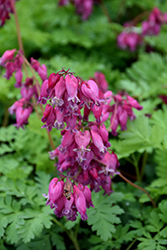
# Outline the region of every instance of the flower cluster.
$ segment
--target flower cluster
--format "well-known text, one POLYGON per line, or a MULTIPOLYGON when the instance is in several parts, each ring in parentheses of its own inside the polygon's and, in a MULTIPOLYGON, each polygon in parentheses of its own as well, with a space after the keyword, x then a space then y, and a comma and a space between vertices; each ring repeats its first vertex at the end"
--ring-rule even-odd
POLYGON ((125 130, 128 128, 126 127, 128 116, 130 120, 134 120, 136 117, 133 112, 132 108, 139 110, 143 109, 143 107, 133 98, 126 93, 122 92, 120 92, 120 93, 114 96, 113 97, 113 98, 115 102, 113 105, 108 108, 108 111, 112 112, 112 114, 110 120, 110 128, 112 129, 112 133, 115 137, 117 134, 117 130, 119 124, 121 126, 121 130, 125 130))
POLYGON ((159 9, 155 7, 148 17, 148 20, 143 21, 142 24, 141 30, 140 30, 134 26, 133 25, 133 21, 130 23, 125 23, 124 25, 125 29, 118 35, 117 39, 117 43, 120 48, 123 49, 129 48, 132 51, 134 51, 138 45, 141 45, 144 39, 144 36, 149 36, 158 35, 163 24, 167 24, 167 13, 161 13, 159 9))
POLYGON ((87 81, 84 81, 67 70, 63 69, 57 73, 52 73, 47 80, 44 81, 41 88, 41 93, 38 100, 41 104, 46 104, 44 113, 42 118, 43 126, 50 131, 54 128, 61 129, 62 140, 60 145, 54 150, 49 153, 51 159, 59 158, 56 165, 61 177, 57 179, 52 180, 49 187, 48 199, 47 204, 50 204, 51 208, 55 208, 55 214, 61 217, 64 215, 71 220, 75 220, 77 215, 77 210, 81 215, 81 219, 86 219, 86 204, 91 198, 86 197, 85 192, 89 192, 93 190, 97 193, 102 188, 106 194, 112 193, 111 180, 117 172, 119 165, 117 155, 113 152, 109 152, 110 143, 109 142, 109 133, 104 124, 111 113, 111 125, 112 133, 116 136, 116 129, 120 123, 121 129, 125 129, 128 116, 133 120, 135 117, 131 108, 133 107, 138 109, 142 108, 135 99, 125 94, 126 99, 120 94, 114 96, 111 91, 107 91, 108 85, 104 75, 100 72, 96 72, 94 77, 87 81), (66 185, 63 180, 66 178, 63 174, 65 172, 68 180, 73 188, 73 194, 70 190, 70 200, 66 201, 66 193, 62 190, 66 185), (94 114, 94 121, 90 120, 90 113, 94 114), (86 187, 90 184, 90 190, 86 187), (110 105, 111 100, 114 104, 110 105), (97 81, 96 83, 93 79, 97 81))
POLYGON ((135 51, 137 46, 140 45, 141 45, 143 39, 141 35, 142 34, 139 34, 134 31, 134 27, 132 26, 133 27, 125 28, 125 30, 118 35, 117 39, 117 43, 120 48, 123 49, 129 48, 131 51, 135 51))
POLYGON ((148 35, 150 36, 157 35, 159 34, 161 27, 163 24, 167 24, 167 13, 161 13, 161 11, 157 8, 156 9, 156 6, 150 14, 148 18, 148 20, 142 22, 142 32, 143 36, 148 35))
POLYGON ((47 205, 50 205, 50 207, 55 209, 54 213, 59 217, 67 216, 67 220, 75 221, 77 217, 77 211, 80 213, 82 221, 87 219, 86 208, 93 207, 94 207, 93 203, 92 202, 91 193, 90 189, 86 186, 81 185, 83 184, 78 184, 78 186, 73 183, 67 178, 66 182, 64 184, 64 179, 59 180, 58 178, 53 178, 50 183, 49 186, 49 191, 47 197, 44 193, 44 196, 49 199, 47 199, 47 205))
POLYGON ((87 20, 88 18, 91 14, 93 10, 93 5, 98 1, 92 0, 60 0, 59 3, 59 5, 66 5, 70 2, 74 5, 76 9, 76 13, 81 16, 82 20, 87 20))
MULTIPOLYGON (((15 55, 16 51, 16 49, 12 49, 14 50, 6 50, 0 59, 0 66, 4 67, 6 70, 6 72, 4 76, 9 80, 15 71, 15 77, 16 81, 15 86, 16 88, 20 88, 21 99, 15 102, 9 109, 9 113, 13 115, 14 113, 16 116, 16 124, 14 124, 17 128, 22 127, 22 129, 24 124, 28 123, 28 119, 33 110, 33 105, 31 101, 31 100, 33 96, 37 99, 38 99, 38 94, 37 87, 38 86, 34 85, 34 81, 33 77, 26 77, 25 81, 23 83, 23 72, 22 74, 23 60, 22 53, 20 52, 15 55)), ((42 80, 43 82, 47 77, 47 70, 45 65, 40 66, 39 62, 31 58, 31 64, 34 69, 38 72, 38 74, 42 80)))
MULTIPOLYGON (((10 18, 9 14, 12 13, 13 13, 13 9, 11 3, 11 1, 9 0, 0 0, 0 18, 1 22, 0 25, 3 26, 6 20, 6 19, 10 19, 10 18)), ((14 1, 15 3, 15 0, 14 1)))

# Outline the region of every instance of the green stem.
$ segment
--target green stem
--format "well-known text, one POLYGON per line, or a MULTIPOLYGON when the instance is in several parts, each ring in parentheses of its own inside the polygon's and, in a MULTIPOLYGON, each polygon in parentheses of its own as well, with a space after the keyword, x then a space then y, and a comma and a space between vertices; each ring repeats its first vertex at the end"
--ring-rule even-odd
POLYGON ((54 218, 52 218, 52 221, 56 223, 54 224, 56 224, 60 227, 66 232, 67 232, 67 230, 59 221, 54 218))
POLYGON ((139 169, 138 162, 136 159, 135 155, 133 154, 132 153, 133 163, 134 167, 135 167, 137 178, 138 181, 141 182, 141 178, 139 169))
POLYGON ((142 161, 141 172, 141 180, 143 178, 145 167, 147 161, 148 155, 146 151, 145 151, 143 155, 142 161))
MULTIPOLYGON (((18 42, 19 48, 21 52, 24 56, 24 49, 22 40, 20 30, 19 22, 16 9, 15 6, 14 0, 10 0, 11 5, 12 7, 15 20, 16 28, 18 42)), ((26 75, 26 77, 28 77, 28 73, 25 63, 23 63, 23 67, 26 75)))
POLYGON ((68 235, 71 240, 73 243, 76 250, 80 250, 80 247, 78 243, 77 236, 76 238, 73 232, 74 231, 70 231, 70 233, 68 235))
POLYGON ((2 124, 3 127, 6 127, 8 125, 8 121, 9 115, 8 109, 6 106, 4 113, 4 118, 2 124))
POLYGON ((157 207, 155 203, 147 191, 143 188, 133 183, 120 173, 118 175, 128 183, 136 188, 137 188, 144 192, 148 197, 152 203, 154 208, 156 208, 157 207))
POLYGON ((67 234, 70 239, 73 243, 76 250, 80 250, 80 249, 77 239, 77 235, 74 234, 73 231, 70 231, 65 228, 57 219, 53 218, 52 217, 52 221, 56 223, 54 224, 56 224, 64 230, 67 234))
POLYGON ((80 224, 80 219, 77 225, 76 224, 75 232, 75 236, 77 239, 77 236, 80 224))
POLYGON ((111 24, 112 20, 108 11, 103 1, 102 1, 100 5, 102 10, 102 11, 106 17, 107 17, 109 22, 110 22, 111 24))
POLYGON ((126 249, 126 250, 130 250, 131 248, 137 240, 138 239, 134 239, 131 243, 126 249))

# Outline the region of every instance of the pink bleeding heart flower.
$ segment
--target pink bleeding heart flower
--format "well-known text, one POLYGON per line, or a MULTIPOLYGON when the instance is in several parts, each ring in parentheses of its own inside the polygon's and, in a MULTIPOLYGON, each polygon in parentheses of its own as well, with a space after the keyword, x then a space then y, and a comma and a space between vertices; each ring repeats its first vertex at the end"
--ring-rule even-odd
POLYGON ((46 104, 47 102, 47 100, 49 95, 47 91, 48 87, 48 80, 46 79, 43 83, 41 87, 41 90, 40 95, 38 99, 37 103, 46 104))
POLYGON ((18 69, 15 74, 15 77, 16 81, 15 86, 16 88, 20 88, 22 86, 22 82, 23 74, 21 70, 22 69, 18 69))
POLYGON ((28 118, 32 112, 33 110, 31 106, 27 107, 29 108, 18 107, 16 110, 16 124, 13 125, 17 127, 17 128, 22 127, 20 128, 25 128, 22 126, 28 123, 28 118))
POLYGON ((63 181, 59 181, 59 179, 55 177, 56 178, 54 178, 50 181, 49 188, 48 196, 47 205, 49 204, 51 208, 54 208, 56 205, 56 203, 60 196, 62 195, 63 191, 64 182, 63 181))
MULTIPOLYGON (((54 88, 54 90, 53 88, 50 94, 51 99, 52 97, 52 104, 58 106, 62 106, 64 104, 64 100, 62 98, 64 94, 66 89, 64 77, 62 75, 60 79, 58 82, 57 82, 54 88)), ((48 79, 48 83, 49 85, 49 81, 48 79)))
POLYGON ((95 81, 98 85, 100 90, 104 93, 108 90, 108 83, 105 78, 105 75, 103 73, 99 72, 95 72, 95 81))
POLYGON ((75 99, 78 103, 79 100, 77 96, 79 83, 78 84, 78 79, 73 75, 70 76, 68 73, 65 77, 65 83, 67 92, 69 96, 68 101, 72 100, 74 103, 75 99))
POLYGON ((58 74, 52 73, 51 73, 48 79, 48 87, 47 92, 50 93, 50 92, 55 86, 60 79, 60 75, 57 73, 58 74))
POLYGON ((130 105, 138 110, 142 110, 144 108, 140 105, 139 104, 135 99, 128 95, 127 98, 130 105))
POLYGON ((104 146, 102 138, 97 132, 92 129, 91 128, 91 133, 93 144, 98 148, 100 152, 105 153, 106 151, 106 147, 104 146))
POLYGON ((29 101, 33 95, 34 94, 34 90, 33 85, 32 87, 26 88, 27 87, 22 87, 21 91, 20 91, 22 98, 23 98, 27 101, 29 101))
POLYGON ((14 62, 7 61, 5 64, 6 72, 4 76, 7 80, 9 80, 15 70, 15 67, 14 62))
POLYGON ((92 100, 96 103, 99 104, 99 90, 97 84, 96 85, 95 81, 91 80, 86 81, 88 82, 84 81, 86 82, 82 82, 81 86, 81 90, 84 95, 89 99, 87 100, 92 100))
POLYGON ((39 66, 37 70, 39 75, 43 82, 44 81, 47 79, 47 68, 45 64, 41 64, 43 65, 39 66))
POLYGON ((78 131, 75 135, 75 140, 79 148, 84 149, 85 149, 90 142, 90 132, 87 130, 83 131, 85 132, 78 131))
POLYGON ((30 60, 31 61, 31 65, 36 72, 37 72, 39 67, 40 67, 40 63, 38 61, 31 57, 30 60))
POLYGON ((88 219, 86 212, 86 202, 85 197, 82 191, 75 185, 74 184, 73 193, 74 193, 75 205, 78 211, 81 215, 81 219, 84 220, 88 219))
POLYGON ((16 111, 18 107, 23 107, 25 100, 24 98, 23 98, 19 100, 14 103, 8 110, 11 115, 13 115, 16 111))
POLYGON ((92 207, 94 207, 92 200, 91 192, 89 188, 86 186, 85 185, 84 190, 83 192, 86 200, 86 206, 87 208, 92 207))
POLYGON ((47 128, 48 131, 51 131, 53 126, 56 119, 56 115, 54 110, 52 106, 48 104, 47 104, 45 108, 45 110, 43 116, 41 120, 43 123, 47 123, 41 127, 43 128, 47 128))

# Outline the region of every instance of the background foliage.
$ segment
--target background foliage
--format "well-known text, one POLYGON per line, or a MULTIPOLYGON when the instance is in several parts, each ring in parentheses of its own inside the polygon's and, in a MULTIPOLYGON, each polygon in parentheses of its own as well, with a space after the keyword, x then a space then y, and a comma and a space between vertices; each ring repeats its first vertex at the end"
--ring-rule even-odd
MULTIPOLYGON (((75 222, 68 222, 63 218, 59 220, 64 227, 55 224, 55 217, 52 210, 45 205, 45 199, 42 194, 47 194, 50 179, 56 175, 54 162, 50 160, 47 152, 51 150, 45 129, 39 129, 43 125, 34 113, 31 117, 28 126, 23 130, 13 127, 15 117, 9 117, 7 110, 20 95, 18 90, 14 88, 14 79, 7 80, 1 77, 0 84, 1 89, 0 94, 0 227, 0 249, 32 250, 53 249, 63 250, 68 249, 74 249, 74 236, 78 235, 78 241, 81 249, 99 250, 104 249, 117 249, 162 250, 167 248, 167 148, 167 107, 158 96, 162 94, 167 95, 167 26, 163 26, 160 35, 153 37, 147 37, 147 44, 134 52, 120 50, 117 46, 116 37, 122 30, 122 23, 131 20, 144 11, 150 10, 155 6, 167 13, 167 2, 163 0, 105 0, 104 3, 112 20, 110 23, 98 4, 95 8, 88 21, 82 22, 71 4, 60 8, 56 0, 28 0, 20 0, 16 4, 25 51, 27 58, 33 57, 48 66, 48 74, 58 71, 63 67, 86 79, 94 75, 95 71, 100 71, 104 73, 109 84, 109 88, 115 93, 123 89, 138 100, 144 108, 141 112, 136 111, 137 119, 132 122, 128 122, 127 130, 119 133, 119 138, 110 137, 111 147, 118 155, 121 165, 120 170, 131 180, 147 190, 158 206, 154 209, 147 196, 137 189, 122 181, 119 177, 115 177, 112 185, 114 192, 109 196, 104 196, 100 193, 93 194, 93 201, 95 208, 88 209, 88 221, 84 222, 79 219, 75 222), (147 53, 146 46, 151 46, 153 52, 147 53)), ((18 48, 14 18, 13 15, 0 30, 0 56, 7 49, 18 48)), ((56 147, 60 141, 60 134, 56 130, 51 133, 56 147)), ((5 74, 2 69, 1 75, 5 74)))

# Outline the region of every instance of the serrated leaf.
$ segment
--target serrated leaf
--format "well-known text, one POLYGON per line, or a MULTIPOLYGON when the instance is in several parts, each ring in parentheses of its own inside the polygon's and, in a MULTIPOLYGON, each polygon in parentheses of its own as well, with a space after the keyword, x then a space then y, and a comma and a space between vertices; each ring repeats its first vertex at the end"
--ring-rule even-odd
POLYGON ((4 228, 6 228, 6 227, 8 223, 8 221, 6 217, 1 214, 0 217, 0 237, 2 237, 3 236, 5 231, 4 228))
POLYGON ((117 224, 120 223, 120 219, 116 216, 121 213, 122 215, 123 211, 120 207, 116 205, 111 205, 114 203, 114 199, 112 199, 112 193, 110 197, 104 196, 106 197, 101 196, 101 192, 97 194, 96 194, 93 201, 95 208, 90 208, 87 213, 88 213, 88 224, 91 225, 92 225, 92 230, 97 232, 97 235, 99 235, 101 239, 105 241, 109 239, 115 231, 115 225, 113 224, 117 224))
POLYGON ((161 236, 165 238, 167 238, 167 226, 161 230, 159 234, 161 236))
POLYGON ((167 206, 167 201, 162 201, 158 206, 161 212, 161 214, 159 214, 160 219, 164 222, 167 223, 167 208, 166 210, 167 206))
POLYGON ((25 220, 25 224, 23 228, 22 226, 18 231, 20 237, 22 238, 23 242, 25 242, 26 243, 35 238, 35 236, 39 236, 43 228, 43 226, 41 220, 37 217, 26 221, 25 220))
POLYGON ((56 249, 61 250, 66 250, 65 242, 64 241, 63 237, 54 232, 51 232, 51 240, 53 245, 56 246, 56 249))

